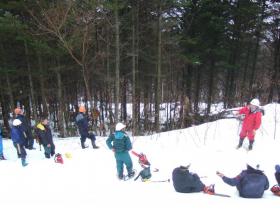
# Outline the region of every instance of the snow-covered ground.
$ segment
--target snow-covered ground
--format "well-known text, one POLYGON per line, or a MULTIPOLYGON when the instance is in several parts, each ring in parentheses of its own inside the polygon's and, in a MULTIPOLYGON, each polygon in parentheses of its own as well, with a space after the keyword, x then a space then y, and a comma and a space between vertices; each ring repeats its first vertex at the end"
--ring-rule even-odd
MULTIPOLYGON (((261 128, 258 130, 253 151, 247 152, 248 140, 244 142, 243 148, 236 150, 235 148, 238 142, 238 134, 240 127, 239 121, 232 119, 226 119, 186 129, 173 131, 142 137, 131 137, 133 148, 136 152, 144 152, 152 164, 151 168, 158 168, 159 172, 153 172, 152 180, 165 180, 171 177, 172 170, 177 166, 191 164, 190 171, 198 173, 206 185, 215 184, 215 192, 229 194, 231 198, 212 196, 202 193, 182 194, 175 192, 172 182, 150 182, 144 183, 139 180, 119 181, 116 176, 115 160, 113 154, 106 146, 106 137, 97 137, 97 144, 101 149, 93 150, 89 142, 90 148, 81 150, 79 137, 63 139, 55 139, 56 152, 63 154, 64 164, 54 163, 53 159, 45 159, 43 153, 35 143, 37 149, 32 151, 27 150, 29 165, 23 169, 10 140, 3 140, 5 155, 8 161, 0 161, 0 208, 7 210, 20 208, 25 209, 120 209, 124 210, 147 209, 170 209, 174 210, 191 209, 235 209, 279 209, 280 197, 276 197, 268 189, 262 199, 245 199, 239 197, 236 188, 227 185, 214 173, 218 170, 228 176, 233 177, 246 167, 246 163, 253 162, 260 164, 260 168, 264 170, 269 179, 270 187, 276 183, 274 176, 274 164, 280 164, 279 152, 280 146, 280 105, 270 104, 265 107, 265 114, 261 128), (65 153, 71 153, 72 159, 66 159, 65 153)), ((141 169, 135 156, 131 155, 134 163, 134 167, 139 173, 141 169)))

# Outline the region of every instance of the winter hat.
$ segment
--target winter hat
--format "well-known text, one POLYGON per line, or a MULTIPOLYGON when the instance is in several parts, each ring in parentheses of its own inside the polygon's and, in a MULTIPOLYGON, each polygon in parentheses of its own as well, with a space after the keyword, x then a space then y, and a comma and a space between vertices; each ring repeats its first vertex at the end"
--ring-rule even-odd
POLYGON ((13 120, 13 124, 12 122, 13 126, 18 126, 22 124, 22 122, 18 119, 13 120))
POLYGON ((20 109, 19 107, 15 109, 14 112, 16 115, 23 113, 22 112, 21 107, 20 109))
POLYGON ((126 126, 122 123, 117 123, 116 126, 115 130, 118 131, 119 131, 125 128, 126 126))
POLYGON ((275 165, 275 169, 277 173, 280 173, 280 165, 276 164, 278 165, 275 165))
POLYGON ((79 108, 79 112, 84 112, 82 113, 86 112, 86 110, 85 106, 80 106, 79 108))
POLYGON ((252 105, 259 107, 260 106, 260 102, 259 99, 255 99, 257 98, 253 99, 250 103, 252 105))

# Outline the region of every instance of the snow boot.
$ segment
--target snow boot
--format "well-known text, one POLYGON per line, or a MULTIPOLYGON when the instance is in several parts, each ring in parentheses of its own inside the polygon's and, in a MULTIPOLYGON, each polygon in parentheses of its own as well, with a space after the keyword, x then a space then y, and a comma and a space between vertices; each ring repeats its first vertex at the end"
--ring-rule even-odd
POLYGON ((85 142, 81 142, 81 145, 82 149, 89 148, 87 147, 89 146, 85 145, 85 142))
POLYGON ((135 171, 133 169, 132 171, 128 173, 128 177, 130 178, 134 177, 135 173, 135 171))
POLYGON ((7 159, 3 156, 5 155, 0 155, 0 160, 5 160, 7 159))
POLYGON ((91 140, 93 149, 98 149, 100 147, 96 146, 95 141, 96 140, 91 140))
POLYGON ((26 159, 21 159, 22 166, 24 167, 28 165, 28 162, 27 164, 26 159))
POLYGON ((241 139, 240 137, 239 143, 236 148, 237 149, 238 149, 242 146, 243 142, 244 139, 241 139))
POLYGON ((250 140, 248 150, 252 150, 254 141, 255 140, 251 141, 250 140))

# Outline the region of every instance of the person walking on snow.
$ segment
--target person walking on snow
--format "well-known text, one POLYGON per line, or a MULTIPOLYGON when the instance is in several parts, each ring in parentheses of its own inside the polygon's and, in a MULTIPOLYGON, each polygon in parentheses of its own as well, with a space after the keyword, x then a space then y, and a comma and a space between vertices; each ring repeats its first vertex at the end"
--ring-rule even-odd
POLYGON ((24 147, 26 143, 26 138, 25 140, 23 132, 20 127, 22 123, 19 119, 15 119, 13 122, 13 125, 11 129, 11 138, 13 142, 14 147, 16 148, 18 157, 21 158, 21 162, 23 167, 27 166, 29 164, 26 162, 26 158, 27 154, 26 151, 24 147))
POLYGON ((238 114, 242 116, 244 116, 244 118, 241 131, 239 135, 240 137, 239 143, 237 147, 238 150, 242 145, 245 138, 246 136, 249 140, 249 145, 248 149, 252 151, 255 136, 256 132, 259 128, 261 124, 262 112, 262 110, 260 108, 260 103, 258 99, 253 99, 250 103, 250 104, 246 106, 239 110, 238 114))
POLYGON ((91 132, 92 133, 89 133, 88 126, 88 120, 85 114, 86 113, 86 109, 84 106, 80 106, 79 108, 79 112, 77 116, 76 117, 76 123, 78 127, 80 135, 81 135, 80 139, 81 141, 81 145, 82 149, 84 149, 88 147, 88 146, 85 145, 85 142, 87 138, 91 139, 93 149, 97 149, 99 148, 95 143, 96 139, 95 135, 91 132))
POLYGON ((53 142, 53 139, 51 130, 47 123, 49 123, 47 118, 46 117, 42 117, 39 124, 36 127, 35 131, 37 136, 39 140, 39 143, 43 145, 45 153, 45 157, 49 159, 49 158, 55 154, 55 146, 53 142))
POLYGON ((2 128, 0 124, 0 160, 6 160, 3 154, 3 149, 2 134, 2 128))
POLYGON ((132 148, 132 145, 130 139, 126 133, 125 134, 124 130, 126 126, 125 125, 121 123, 117 123, 115 129, 115 133, 111 134, 107 140, 106 139, 106 143, 109 149, 113 151, 115 156, 117 169, 118 178, 120 179, 124 179, 123 168, 125 164, 127 171, 129 179, 135 175, 135 173, 133 170, 133 165, 129 152, 132 148))
POLYGON ((256 169, 251 166, 252 165, 247 164, 247 169, 242 171, 240 174, 233 178, 229 178, 224 175, 223 173, 217 171, 217 175, 222 178, 223 181, 229 185, 234 186, 236 186, 239 193, 240 197, 249 198, 260 198, 263 196, 265 189, 266 191, 269 187, 269 182, 267 177, 262 171, 258 169, 259 165, 257 165, 256 169))

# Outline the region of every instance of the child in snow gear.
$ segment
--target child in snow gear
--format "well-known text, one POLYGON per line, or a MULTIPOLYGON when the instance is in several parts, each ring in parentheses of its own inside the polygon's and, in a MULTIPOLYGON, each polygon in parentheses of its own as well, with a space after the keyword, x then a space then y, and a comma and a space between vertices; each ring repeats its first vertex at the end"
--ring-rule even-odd
POLYGON ((82 149, 84 149, 88 147, 88 146, 85 145, 85 142, 87 138, 91 139, 93 149, 98 149, 99 147, 95 145, 96 138, 94 134, 93 133, 89 133, 88 126, 88 120, 85 114, 86 110, 87 109, 83 106, 80 106, 79 108, 79 112, 77 116, 76 117, 76 123, 78 127, 80 135, 81 135, 80 139, 81 141, 81 145, 82 149))
POLYGON ((277 181, 278 184, 274 185, 271 189, 271 193, 272 192, 276 195, 280 196, 280 165, 276 165, 275 168, 276 172, 275 173, 275 177, 277 181))
POLYGON ((3 154, 3 149, 2 134, 2 128, 0 124, 0 160, 6 160, 3 154))
POLYGON ((181 166, 174 169, 172 173, 172 177, 174 189, 178 192, 183 193, 187 193, 200 192, 202 191, 208 194, 215 194, 214 185, 207 186, 204 184, 202 182, 197 174, 189 172, 189 165, 187 166, 181 166))
POLYGON ((142 153, 139 154, 133 151, 132 150, 132 154, 133 154, 139 158, 138 161, 140 165, 142 168, 142 169, 138 175, 134 180, 135 182, 141 175, 141 180, 144 181, 146 181, 150 179, 152 175, 150 169, 150 163, 147 159, 146 155, 145 155, 142 153))
POLYGON ((262 112, 262 110, 260 108, 260 103, 258 99, 253 99, 250 103, 250 104, 243 108, 239 110, 238 114, 243 116, 244 117, 241 131, 239 135, 240 137, 239 143, 237 147, 238 150, 242 145, 245 138, 246 136, 249 140, 249 145, 248 150, 252 150, 254 141, 254 139, 256 132, 259 128, 261 124, 262 112))
POLYGON ((24 147, 26 143, 26 138, 25 140, 23 132, 20 127, 22 123, 19 119, 15 119, 14 121, 13 119, 13 125, 11 129, 11 138, 13 142, 14 147, 16 148, 18 157, 21 158, 21 162, 23 167, 28 165, 28 163, 26 161, 26 155, 27 155, 24 147))
POLYGON ((217 172, 217 175, 222 178, 223 181, 228 184, 232 186, 236 186, 238 190, 241 197, 248 198, 260 198, 263 196, 265 189, 266 191, 269 187, 269 182, 267 176, 261 170, 253 168, 253 167, 247 164, 247 169, 242 171, 241 173, 234 178, 230 178, 226 177, 223 173, 217 172))
POLYGON ((32 133, 31 125, 26 118, 23 113, 23 110, 19 107, 15 109, 14 112, 16 116, 16 119, 18 119, 22 122, 21 127, 23 133, 26 140, 25 145, 26 149, 33 150, 31 149, 36 149, 32 146, 34 145, 34 141, 32 133))
POLYGON ((46 158, 48 158, 48 159, 55 154, 55 146, 53 142, 53 139, 51 130, 48 124, 49 124, 48 120, 46 117, 42 117, 39 124, 37 125, 35 130, 39 143, 39 144, 43 145, 45 153, 44 153, 46 158))
POLYGON ((59 163, 63 164, 64 162, 61 154, 59 153, 57 153, 54 158, 55 163, 59 163))
POLYGON ((127 170, 128 176, 129 178, 133 177, 136 174, 133 170, 133 165, 129 152, 132 148, 131 142, 129 137, 128 136, 124 131, 124 130, 126 126, 125 125, 121 123, 117 123, 115 130, 115 133, 111 134, 107 140, 106 139, 106 143, 109 149, 113 151, 115 155, 117 170, 119 180, 124 178, 123 169, 123 165, 125 165, 127 170))

